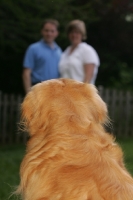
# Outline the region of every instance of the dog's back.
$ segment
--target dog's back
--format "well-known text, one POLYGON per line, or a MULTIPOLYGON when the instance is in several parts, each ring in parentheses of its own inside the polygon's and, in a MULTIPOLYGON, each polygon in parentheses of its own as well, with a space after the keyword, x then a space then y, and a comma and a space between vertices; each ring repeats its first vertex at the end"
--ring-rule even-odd
POLYGON ((21 181, 16 193, 21 194, 24 200, 133 200, 133 180, 129 173, 126 170, 124 166, 122 152, 119 146, 114 141, 112 136, 104 131, 103 124, 108 122, 107 111, 106 105, 99 96, 94 86, 88 84, 80 83, 72 80, 62 79, 43 82, 33 87, 32 89, 26 97, 22 105, 22 124, 24 124, 26 130, 29 132, 30 138, 27 144, 27 152, 22 162, 20 171, 21 181))

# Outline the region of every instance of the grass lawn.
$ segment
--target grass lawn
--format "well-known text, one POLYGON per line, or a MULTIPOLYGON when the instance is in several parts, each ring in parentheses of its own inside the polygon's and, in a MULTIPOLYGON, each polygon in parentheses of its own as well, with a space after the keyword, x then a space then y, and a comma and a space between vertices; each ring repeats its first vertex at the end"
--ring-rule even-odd
MULTIPOLYGON (((14 185, 15 187, 19 182, 19 166, 23 157, 25 150, 25 146, 19 145, 15 145, 13 146, 1 147, 0 150, 0 200, 7 200, 10 194, 14 189, 14 185)), ((133 175, 133 139, 126 139, 124 140, 118 140, 118 143, 121 145, 124 152, 126 165, 131 174, 133 175)), ((14 200, 18 198, 12 197, 11 196, 10 200, 14 200)))
MULTIPOLYGON (((16 145, 12 146, 8 146, 2 147, 0 149, 0 200, 7 200, 9 197, 12 191, 14 191, 14 186, 17 186, 19 182, 19 167, 25 151, 25 147, 21 145, 18 146, 16 145)), ((18 198, 11 197, 10 200, 14 200, 18 198)))

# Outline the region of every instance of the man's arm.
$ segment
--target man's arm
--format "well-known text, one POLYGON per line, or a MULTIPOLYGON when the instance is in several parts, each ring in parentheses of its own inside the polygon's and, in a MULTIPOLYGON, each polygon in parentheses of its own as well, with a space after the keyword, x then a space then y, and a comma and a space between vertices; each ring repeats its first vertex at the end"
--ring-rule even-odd
POLYGON ((23 71, 22 76, 24 88, 26 95, 28 93, 31 87, 31 69, 27 68, 24 68, 23 71))
POLYGON ((93 76, 95 65, 93 64, 85 64, 84 67, 84 80, 82 80, 86 83, 90 83, 91 80, 93 76))

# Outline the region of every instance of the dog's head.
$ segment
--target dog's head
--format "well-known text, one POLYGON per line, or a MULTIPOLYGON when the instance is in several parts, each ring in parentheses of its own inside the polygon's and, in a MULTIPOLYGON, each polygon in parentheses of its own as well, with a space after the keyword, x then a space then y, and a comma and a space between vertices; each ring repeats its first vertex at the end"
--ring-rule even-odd
POLYGON ((101 124, 106 122, 107 118, 107 110, 106 105, 100 97, 97 92, 95 86, 88 84, 83 83, 68 79, 59 79, 53 80, 45 81, 34 86, 25 98, 22 104, 22 120, 31 136, 38 132, 44 132, 45 130, 49 131, 51 127, 55 127, 55 123, 59 127, 65 126, 68 127, 79 126, 85 127, 84 125, 88 126, 90 122, 101 124))

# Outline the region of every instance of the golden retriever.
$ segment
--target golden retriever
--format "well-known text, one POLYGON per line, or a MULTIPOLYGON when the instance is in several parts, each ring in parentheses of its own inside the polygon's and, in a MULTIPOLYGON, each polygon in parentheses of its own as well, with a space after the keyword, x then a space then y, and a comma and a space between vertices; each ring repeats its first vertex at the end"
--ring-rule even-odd
POLYGON ((105 104, 98 94, 96 88, 92 85, 74 81, 75 80, 63 79, 59 79, 57 80, 53 80, 45 81, 34 86, 25 98, 22 104, 22 123, 29 134, 30 138, 27 144, 26 154, 22 162, 20 170, 20 175, 21 181, 16 193, 21 195, 23 200, 133 200, 133 179, 124 166, 122 149, 114 142, 113 136, 106 132, 102 125, 108 122, 107 108, 105 104))

